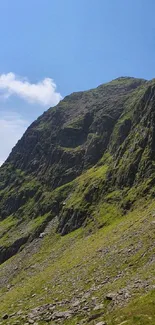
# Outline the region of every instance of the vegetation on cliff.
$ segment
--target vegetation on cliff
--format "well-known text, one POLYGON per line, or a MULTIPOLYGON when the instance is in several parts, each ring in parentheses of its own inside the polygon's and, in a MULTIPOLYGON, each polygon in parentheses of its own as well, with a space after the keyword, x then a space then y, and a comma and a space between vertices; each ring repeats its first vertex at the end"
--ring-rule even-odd
POLYGON ((153 325, 155 320, 154 295, 154 226, 155 206, 154 202, 155 164, 155 82, 132 78, 119 78, 95 89, 84 92, 74 93, 62 100, 55 108, 51 108, 35 121, 28 129, 12 151, 7 160, 0 169, 0 281, 1 285, 0 296, 2 324, 44 324, 54 321, 66 324, 96 324, 100 321, 109 325, 122 324, 153 325), (33 311, 38 306, 39 310, 33 311))

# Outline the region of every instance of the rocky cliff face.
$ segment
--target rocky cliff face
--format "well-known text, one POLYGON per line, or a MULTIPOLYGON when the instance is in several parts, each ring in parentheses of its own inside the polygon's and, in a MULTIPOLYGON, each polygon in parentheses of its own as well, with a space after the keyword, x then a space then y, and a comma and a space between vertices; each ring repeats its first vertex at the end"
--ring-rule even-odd
MULTIPOLYGON (((57 187, 72 180, 79 175, 85 169, 96 163, 103 155, 106 150, 115 125, 118 120, 127 107, 127 101, 134 96, 134 91, 141 85, 146 83, 142 81, 134 79, 125 79, 123 78, 101 86, 96 89, 90 91, 78 93, 74 93, 68 96, 55 107, 50 109, 46 112, 31 125, 13 150, 7 161, 9 163, 13 164, 14 167, 36 177, 43 182, 53 188, 57 187)), ((123 138, 130 127, 130 120, 127 127, 124 123, 124 128, 127 129, 123 134, 123 125, 121 130, 123 138)))
MULTIPOLYGON (((119 192, 120 199, 111 194, 113 201, 120 201, 120 207, 124 213, 129 209, 137 196, 142 195, 150 190, 154 184, 155 166, 154 162, 155 154, 155 82, 131 78, 120 78, 92 90, 84 92, 74 93, 62 100, 55 108, 51 108, 35 121, 27 130, 21 139, 13 149, 9 157, 0 170, 0 220, 11 218, 13 225, 10 226, 10 233, 13 232, 13 243, 19 239, 32 237, 39 233, 38 229, 43 228, 56 214, 59 220, 58 231, 65 234, 79 227, 93 216, 94 210, 94 204, 98 204, 104 201, 109 193, 119 192), (25 223, 32 225, 24 227, 25 223), (133 194, 129 195, 132 188, 133 194)), ((0 235, 4 236, 5 232, 0 235)))

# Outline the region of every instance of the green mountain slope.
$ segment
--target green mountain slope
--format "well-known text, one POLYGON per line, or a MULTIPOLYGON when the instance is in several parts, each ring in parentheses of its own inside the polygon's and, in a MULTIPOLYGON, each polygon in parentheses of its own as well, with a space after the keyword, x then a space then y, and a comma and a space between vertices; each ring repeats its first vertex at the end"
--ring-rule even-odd
POLYGON ((118 324, 154 324, 155 318, 154 244, 155 218, 154 188, 155 172, 155 82, 131 78, 120 78, 89 91, 74 93, 62 100, 55 108, 51 108, 35 121, 28 129, 22 138, 13 149, 7 160, 0 169, 0 300, 1 324, 88 324, 92 325, 101 322, 111 325, 118 324))

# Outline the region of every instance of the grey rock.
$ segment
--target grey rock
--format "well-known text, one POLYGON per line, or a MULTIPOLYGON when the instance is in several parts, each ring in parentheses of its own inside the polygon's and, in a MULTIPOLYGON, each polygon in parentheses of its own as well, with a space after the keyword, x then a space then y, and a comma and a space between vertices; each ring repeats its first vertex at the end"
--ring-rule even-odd
POLYGON ((71 317, 72 315, 72 311, 68 310, 69 311, 58 312, 54 312, 52 316, 52 319, 55 320, 60 318, 61 319, 66 319, 71 317))
POLYGON ((32 319, 28 319, 28 323, 30 324, 34 324, 36 322, 32 319))
POLYGON ((39 238, 42 238, 40 239, 45 238, 43 237, 47 234, 44 232, 42 233, 40 233, 39 238))
POLYGON ((104 308, 104 305, 102 304, 98 304, 100 305, 96 305, 93 310, 95 311, 100 310, 104 308))
POLYGON ((106 299, 109 300, 115 300, 113 299, 117 296, 113 293, 109 293, 106 295, 106 299))
POLYGON ((9 318, 8 314, 4 314, 2 317, 2 319, 6 320, 7 319, 9 318))
POLYGON ((80 305, 80 301, 79 300, 75 300, 72 304, 72 307, 78 307, 80 305))

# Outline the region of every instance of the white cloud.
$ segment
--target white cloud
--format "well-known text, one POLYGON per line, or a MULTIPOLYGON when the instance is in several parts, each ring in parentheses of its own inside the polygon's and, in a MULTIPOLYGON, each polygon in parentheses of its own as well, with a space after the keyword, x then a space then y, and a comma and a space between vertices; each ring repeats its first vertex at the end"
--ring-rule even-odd
POLYGON ((8 114, 3 112, 0 116, 0 165, 5 161, 11 151, 11 150, 16 143, 21 137, 25 131, 29 124, 29 122, 21 118, 18 114, 14 113, 8 113, 8 114))
POLYGON ((38 103, 42 105, 49 106, 53 106, 57 104, 62 98, 61 94, 56 91, 56 85, 54 81, 50 78, 46 78, 43 80, 37 83, 30 83, 27 79, 16 76, 14 73, 11 72, 7 74, 1 74, 0 77, 0 86, 1 96, 5 97, 6 98, 11 96, 12 95, 16 95, 32 103, 38 103))

